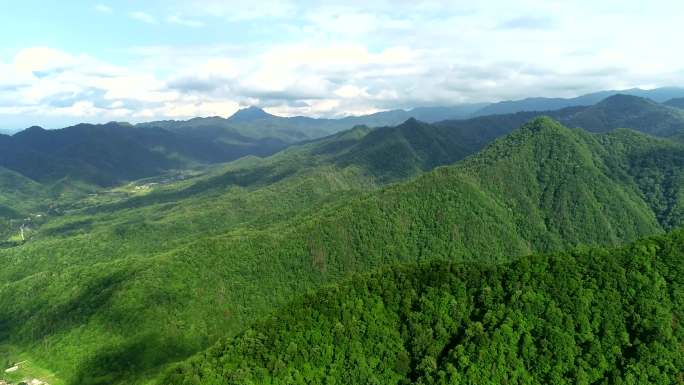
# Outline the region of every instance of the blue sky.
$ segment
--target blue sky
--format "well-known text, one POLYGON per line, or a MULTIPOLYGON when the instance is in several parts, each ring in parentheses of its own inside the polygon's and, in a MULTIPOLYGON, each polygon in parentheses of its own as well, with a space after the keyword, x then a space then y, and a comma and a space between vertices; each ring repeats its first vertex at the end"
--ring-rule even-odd
POLYGON ((538 1, 534 0, 470 2, 460 1, 231 1, 206 0, 126 1, 23 1, 4 1, 0 24, 0 128, 21 128, 36 124, 52 128, 80 122, 133 121, 231 115, 239 107, 254 104, 281 115, 337 116, 367 113, 387 109, 523 98, 529 96, 570 96, 603 89, 684 85, 684 59, 679 40, 684 5, 679 1, 653 1, 645 10, 642 1, 538 1))

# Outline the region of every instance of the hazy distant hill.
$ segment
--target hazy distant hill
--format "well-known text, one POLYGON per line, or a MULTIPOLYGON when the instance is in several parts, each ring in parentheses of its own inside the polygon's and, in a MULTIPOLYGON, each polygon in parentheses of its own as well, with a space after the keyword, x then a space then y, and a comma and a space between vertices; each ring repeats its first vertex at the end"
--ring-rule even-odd
POLYGON ((165 121, 145 123, 137 126, 150 127, 161 127, 174 132, 186 134, 207 139, 222 141, 228 143, 238 143, 247 139, 266 139, 291 143, 319 138, 360 125, 373 127, 397 125, 412 117, 425 122, 434 122, 449 119, 455 119, 466 118, 485 104, 465 104, 460 106, 448 107, 419 107, 408 111, 402 110, 393 110, 361 116, 356 116, 334 119, 303 117, 305 116, 283 117, 270 114, 257 107, 250 107, 239 110, 229 118, 214 117, 206 118, 197 118, 186 121, 165 121))
POLYGON ((666 137, 670 137, 684 133, 684 111, 658 103, 642 97, 619 94, 607 98, 599 103, 565 117, 561 117, 561 121, 573 127, 578 127, 597 132, 605 132, 617 128, 629 128, 652 135, 666 137))
MULTIPOLYGON (((99 125, 82 124, 58 130, 49 130, 33 127, 11 136, 0 136, 0 165, 40 182, 54 182, 66 177, 102 186, 108 186, 124 181, 156 175, 167 170, 228 161, 249 155, 268 156, 288 146, 289 142, 328 136, 332 133, 347 130, 355 123, 366 122, 368 126, 405 117, 412 112, 397 111, 339 120, 298 117, 287 118, 275 116, 255 107, 241 110, 229 118, 198 118, 185 121, 168 121, 147 123, 134 126, 118 123, 99 125)), ((540 113, 532 111, 443 121, 429 127, 412 120, 408 130, 404 124, 396 130, 385 128, 374 131, 346 155, 339 154, 339 162, 359 161, 376 162, 382 178, 390 176, 388 169, 393 168, 398 173, 391 178, 406 177, 441 164, 453 162, 479 150, 492 140, 513 130, 540 113), (420 144, 426 148, 405 147, 406 143, 420 144), (407 135, 413 135, 412 141, 406 141, 407 135)), ((680 136, 684 130, 684 111, 639 97, 623 95, 613 95, 592 106, 580 106, 542 112, 570 126, 601 132, 624 127, 659 136, 680 136)), ((423 109, 412 111, 433 118, 448 116, 454 109, 423 109)))
POLYGON ((505 101, 491 104, 481 109, 474 113, 476 115, 484 115, 513 113, 523 111, 538 111, 559 110, 567 107, 580 106, 589 106, 595 104, 608 97, 618 94, 622 94, 647 98, 657 102, 661 103, 673 98, 684 97, 684 88, 672 87, 665 87, 649 90, 645 90, 636 88, 627 90, 615 91, 602 91, 583 95, 573 98, 545 98, 543 97, 531 98, 513 101, 505 101))
POLYGON ((433 123, 446 120, 458 120, 481 116, 540 111, 559 111, 570 107, 591 106, 618 94, 647 98, 657 102, 663 102, 677 96, 684 96, 684 88, 669 87, 650 90, 633 89, 622 91, 603 91, 572 98, 531 98, 518 101, 509 101, 491 104, 484 103, 459 105, 451 107, 421 107, 408 110, 393 110, 362 116, 333 119, 319 119, 299 116, 293 117, 281 117, 270 114, 256 107, 250 107, 239 111, 227 119, 218 117, 193 119, 188 121, 151 122, 144 125, 161 126, 173 131, 189 133, 207 138, 218 138, 229 142, 238 138, 267 138, 280 140, 290 143, 322 137, 359 125, 365 125, 370 127, 393 126, 412 118, 429 123, 433 123))
POLYGON ((684 97, 680 98, 677 98, 671 99, 663 103, 664 104, 673 107, 684 109, 684 97))
POLYGON ((53 182, 65 177, 69 177, 102 186, 108 186, 124 181, 156 175, 166 170, 200 164, 230 161, 246 155, 269 155, 285 147, 284 143, 245 138, 239 143, 220 142, 172 132, 158 127, 141 128, 119 123, 110 123, 103 125, 82 124, 57 130, 46 130, 39 127, 32 127, 11 136, 0 136, 0 165, 16 171, 39 182, 53 182))
POLYGON ((544 115, 550 116, 568 126, 581 128, 594 132, 605 132, 620 128, 628 128, 648 134, 656 136, 676 138, 684 134, 684 111, 637 96, 617 94, 608 97, 593 105, 568 107, 556 110, 519 112, 511 114, 497 114, 462 120, 438 122, 434 125, 454 128, 461 131, 462 135, 461 143, 465 144, 469 143, 472 148, 481 147, 496 137, 506 134, 535 116, 544 115))

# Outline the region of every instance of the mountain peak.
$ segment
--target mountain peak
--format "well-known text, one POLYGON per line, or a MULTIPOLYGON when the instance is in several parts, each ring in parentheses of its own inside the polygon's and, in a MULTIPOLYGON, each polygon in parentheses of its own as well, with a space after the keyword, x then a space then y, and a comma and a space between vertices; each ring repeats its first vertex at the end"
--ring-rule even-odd
POLYGON ((255 106, 251 106, 246 108, 241 109, 236 112, 230 117, 227 119, 234 121, 246 121, 262 119, 267 118, 274 117, 274 115, 268 113, 262 109, 255 106))
POLYGON ((35 135, 39 135, 45 132, 47 130, 39 126, 32 126, 30 127, 25 129, 14 134, 14 136, 19 136, 19 137, 24 136, 31 135, 29 136, 35 135))
POLYGON ((602 107, 610 107, 629 108, 642 106, 647 105, 656 104, 649 99, 637 96, 630 95, 624 94, 616 94, 606 98, 596 105, 602 107))
POLYGON ((425 124, 425 123, 422 122, 413 117, 410 117, 410 118, 406 120, 398 126, 403 127, 418 127, 425 124))
POLYGON ((562 129, 562 125, 558 122, 552 118, 547 116, 540 116, 533 119, 521 127, 521 130, 525 131, 534 132, 539 132, 549 130, 555 130, 562 129))
POLYGON ((30 127, 25 129, 24 131, 29 132, 40 132, 45 131, 45 129, 39 126, 32 126, 30 127))

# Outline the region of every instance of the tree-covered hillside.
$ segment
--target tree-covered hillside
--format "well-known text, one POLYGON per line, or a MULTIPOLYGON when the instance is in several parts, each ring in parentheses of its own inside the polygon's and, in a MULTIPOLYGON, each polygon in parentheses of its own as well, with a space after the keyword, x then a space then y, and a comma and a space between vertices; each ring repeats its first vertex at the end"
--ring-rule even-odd
POLYGON ((258 322, 237 336, 220 342, 207 351, 168 371, 159 384, 169 385, 220 384, 410 384, 595 384, 674 384, 684 382, 684 325, 684 232, 679 230, 665 236, 643 240, 626 247, 615 249, 598 248, 524 257, 513 262, 496 265, 444 261, 394 267, 356 276, 336 286, 328 287, 294 302, 274 315, 258 322))
POLYGON ((667 101, 662 104, 664 104, 673 107, 684 109, 684 97, 679 97, 681 98, 674 98, 667 101))
POLYGON ((684 88, 676 87, 663 87, 647 90, 636 88, 624 90, 617 90, 601 91, 582 95, 572 98, 555 98, 535 97, 518 100, 493 103, 475 112, 473 116, 479 116, 499 114, 510 114, 518 112, 531 111, 549 111, 563 109, 570 107, 585 106, 591 106, 609 97, 620 94, 649 99, 658 103, 662 103, 673 98, 680 98, 684 96, 684 88))
POLYGON ((587 108, 560 120, 572 127, 580 127, 595 132, 606 132, 616 128, 629 128, 652 135, 666 137, 671 137, 684 132, 684 111, 668 106, 654 102, 648 99, 632 96, 619 94, 610 97, 593 106, 587 108))
MULTIPOLYGON (((291 141, 315 138, 350 127, 353 122, 381 123, 385 119, 374 120, 373 116, 333 120, 277 117, 258 109, 245 109, 228 118, 201 118, 180 122, 156 122, 134 126, 116 123, 101 125, 79 125, 59 130, 45 130, 33 127, 11 136, 0 136, 0 165, 50 187, 52 183, 88 184, 92 187, 115 185, 122 182, 159 175, 167 171, 223 162, 250 155, 267 156, 285 148, 291 141), (288 131, 286 122, 299 122, 297 127, 310 127, 318 131, 287 138, 278 136, 288 131)), ((514 114, 485 116, 463 120, 449 120, 429 125, 421 124, 413 120, 395 127, 379 127, 352 148, 353 142, 335 143, 339 148, 321 148, 317 156, 333 151, 325 160, 343 167, 360 163, 382 183, 412 176, 440 165, 456 161, 479 150, 496 138, 507 134, 540 112, 520 112, 514 114)), ((633 96, 615 95, 591 107, 573 107, 546 113, 567 125, 602 132, 624 127, 655 135, 677 138, 684 136, 684 114, 678 109, 633 96)), ((340 135, 334 135, 306 143, 325 145, 340 135)), ((424 108, 415 110, 422 113, 428 111, 424 108)))
POLYGON ((285 147, 283 143, 269 143, 259 140, 236 143, 222 143, 174 133, 160 128, 139 128, 124 124, 110 123, 105 125, 91 125, 83 124, 58 130, 45 130, 39 127, 32 127, 11 136, 0 137, 0 164, 38 182, 50 183, 66 177, 100 186, 109 186, 126 181, 157 175, 169 169, 182 168, 194 165, 230 161, 246 155, 269 155, 285 147))
MULTIPOLYGON (((361 166, 312 168, 317 173, 287 176, 259 188, 225 185, 172 200, 71 215, 47 223, 24 245, 0 251, 0 295, 2 342, 17 346, 71 384, 135 383, 151 378, 167 364, 205 348, 221 337, 240 332, 244 327, 310 289, 342 279, 351 273, 370 270, 389 264, 442 258, 454 261, 503 262, 520 255, 584 244, 616 244, 664 231, 654 208, 661 199, 648 200, 637 177, 653 178, 666 167, 661 162, 641 161, 649 146, 657 149, 663 141, 632 132, 597 135, 563 127, 544 117, 497 141, 480 153, 452 166, 440 168, 410 181, 362 194, 364 180, 372 185, 361 166), (643 165, 638 176, 631 165, 643 165)), ((346 134, 359 143, 371 133, 360 128, 346 134)), ((680 191, 663 177, 661 192, 669 196, 680 191)), ((672 155, 670 168, 682 168, 681 158, 672 155)), ((675 215, 672 227, 682 221, 675 215)), ((682 151, 673 143, 672 152, 682 151)))

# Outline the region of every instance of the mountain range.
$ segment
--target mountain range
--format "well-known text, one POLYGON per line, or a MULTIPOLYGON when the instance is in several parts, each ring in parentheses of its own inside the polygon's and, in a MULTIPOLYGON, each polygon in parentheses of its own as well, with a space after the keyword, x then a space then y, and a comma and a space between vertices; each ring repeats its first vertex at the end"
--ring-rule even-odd
POLYGON ((593 105, 611 96, 620 94, 650 99, 658 103, 662 103, 674 98, 679 98, 684 97, 684 88, 674 87, 665 87, 648 90, 636 88, 617 91, 603 91, 582 95, 572 98, 551 98, 537 97, 511 101, 505 101, 491 104, 482 108, 473 114, 478 115, 506 114, 524 111, 543 111, 563 109, 569 107, 593 105))
POLYGON ((680 108, 684 108, 684 97, 680 98, 677 98, 671 99, 663 103, 664 104, 673 107, 680 108))
POLYGON ((0 298, 5 342, 30 349, 33 359, 51 368, 69 383, 127 383, 150 380, 167 364, 208 347, 224 335, 234 335, 259 318, 297 298, 298 294, 353 274, 400 262, 426 261, 436 259, 497 263, 538 251, 550 251, 587 244, 615 245, 679 226, 682 220, 680 175, 684 159, 684 149, 680 144, 624 129, 598 135, 564 127, 549 118, 538 118, 455 164, 426 173, 421 171, 456 159, 442 128, 411 120, 393 130, 358 127, 346 133, 294 147, 266 159, 245 159, 214 175, 172 185, 155 192, 58 217, 38 228, 29 243, 0 251, 2 263, 0 298), (17 293, 34 293, 28 297, 17 297, 17 293), (408 166, 407 154, 415 156, 408 166))
MULTIPOLYGON (((410 111, 381 113, 364 117, 334 120, 299 117, 285 118, 272 115, 253 107, 239 111, 230 118, 199 118, 186 121, 153 122, 132 126, 120 123, 97 125, 83 124, 58 130, 45 130, 38 127, 32 127, 11 136, 0 135, 0 166, 13 170, 39 182, 55 182, 67 177, 101 186, 109 186, 127 181, 160 174, 169 170, 190 167, 194 165, 225 162, 249 155, 268 156, 286 147, 294 141, 302 141, 326 136, 357 125, 376 126, 393 126, 411 118, 432 122, 437 115, 441 118, 451 116, 442 110, 425 108, 410 111)), ((590 107, 571 107, 545 113, 570 126, 581 127, 594 131, 605 131, 619 127, 629 127, 659 136, 676 136, 683 126, 684 117, 679 109, 656 103, 647 99, 615 94, 590 107)), ((520 115, 508 114, 504 117, 472 118, 455 125, 468 128, 461 130, 480 142, 480 146, 494 137, 474 130, 481 122, 510 120, 510 123, 487 125, 490 129, 513 129, 535 114, 531 112, 520 115)), ((459 111, 473 111, 475 105, 459 111)), ((458 140, 469 141, 461 135, 458 140)))

